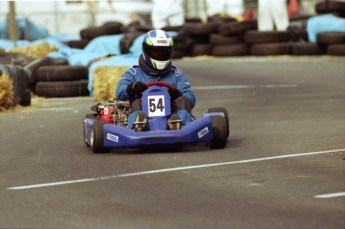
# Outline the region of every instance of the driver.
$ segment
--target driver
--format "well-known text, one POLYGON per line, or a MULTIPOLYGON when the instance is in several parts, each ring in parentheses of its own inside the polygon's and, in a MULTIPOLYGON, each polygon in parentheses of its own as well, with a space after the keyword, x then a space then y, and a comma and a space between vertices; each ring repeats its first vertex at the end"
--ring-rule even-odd
POLYGON ((194 93, 191 89, 189 81, 183 72, 179 69, 172 65, 172 60, 174 45, 172 37, 166 32, 162 30, 151 30, 144 36, 142 44, 142 53, 139 58, 139 66, 134 66, 126 71, 119 82, 116 91, 116 98, 124 101, 131 100, 131 112, 128 119, 128 127, 133 129, 139 132, 148 130, 146 115, 141 109, 141 99, 137 99, 136 95, 141 93, 147 89, 146 82, 161 81, 171 84, 174 89, 169 91, 172 103, 172 114, 168 120, 167 125, 167 129, 174 130, 180 129, 184 125, 192 121, 191 110, 195 105, 196 102, 194 93))

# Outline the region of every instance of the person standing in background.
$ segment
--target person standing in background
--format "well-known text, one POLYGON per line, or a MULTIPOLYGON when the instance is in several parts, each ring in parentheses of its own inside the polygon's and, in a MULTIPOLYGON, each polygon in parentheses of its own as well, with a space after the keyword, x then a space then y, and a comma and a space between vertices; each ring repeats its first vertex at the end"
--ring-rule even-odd
POLYGON ((184 24, 185 22, 185 17, 183 5, 183 1, 181 0, 152 0, 153 4, 152 15, 151 13, 152 27, 155 29, 159 29, 163 28, 167 26, 180 26, 184 24))
POLYGON ((286 0, 258 0, 258 30, 261 31, 273 31, 276 27, 276 30, 281 31, 285 31, 289 25, 289 21, 287 7, 286 0))
POLYGON ((212 16, 218 14, 226 16, 230 16, 236 18, 237 18, 241 17, 244 13, 244 0, 206 0, 207 8, 207 14, 208 16, 212 16))

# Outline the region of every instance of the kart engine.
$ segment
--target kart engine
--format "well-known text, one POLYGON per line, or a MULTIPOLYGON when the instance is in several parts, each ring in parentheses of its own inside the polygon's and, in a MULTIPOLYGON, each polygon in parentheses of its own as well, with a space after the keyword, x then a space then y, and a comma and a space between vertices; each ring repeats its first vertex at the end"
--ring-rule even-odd
POLYGON ((96 112, 97 114, 97 118, 98 120, 102 120, 107 122, 110 124, 120 125, 124 127, 127 127, 128 123, 128 118, 130 111, 130 106, 128 102, 126 101, 120 101, 115 99, 113 102, 110 102, 105 104, 99 103, 91 106, 91 110, 96 112))

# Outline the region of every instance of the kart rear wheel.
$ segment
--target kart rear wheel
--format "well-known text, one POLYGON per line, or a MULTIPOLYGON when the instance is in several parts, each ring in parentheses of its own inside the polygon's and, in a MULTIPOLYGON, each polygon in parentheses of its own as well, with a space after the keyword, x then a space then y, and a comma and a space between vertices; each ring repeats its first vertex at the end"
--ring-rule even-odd
POLYGON ((212 127, 213 139, 210 144, 210 148, 215 149, 220 149, 225 147, 227 143, 228 133, 228 131, 226 125, 226 121, 224 117, 222 116, 211 116, 212 122, 212 127))
POLYGON ((103 128, 104 124, 108 124, 105 122, 96 120, 93 125, 90 132, 90 146, 94 153, 98 154, 99 153, 106 153, 110 150, 107 148, 105 148, 103 144, 104 140, 104 132, 103 128))
POLYGON ((227 137, 228 137, 230 133, 229 120, 229 116, 227 110, 223 107, 215 107, 207 109, 207 111, 205 112, 210 113, 215 112, 224 113, 224 117, 226 122, 227 132, 227 137))

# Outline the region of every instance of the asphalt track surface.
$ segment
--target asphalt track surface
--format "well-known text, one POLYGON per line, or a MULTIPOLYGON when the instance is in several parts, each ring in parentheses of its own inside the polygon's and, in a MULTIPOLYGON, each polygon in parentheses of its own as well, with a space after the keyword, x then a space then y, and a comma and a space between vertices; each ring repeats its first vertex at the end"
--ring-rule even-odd
POLYGON ((186 147, 178 151, 169 150, 159 151, 113 150, 108 154, 95 155, 83 142, 82 119, 94 102, 91 98, 48 99, 33 107, 0 114, 0 228, 247 228, 282 228, 345 229, 345 58, 325 57, 277 58, 229 58, 210 60, 187 60, 174 62, 188 75, 197 97, 197 104, 193 111, 195 116, 200 116, 207 108, 221 106, 228 110, 230 118, 230 135, 226 149, 211 150, 205 143, 186 147))

